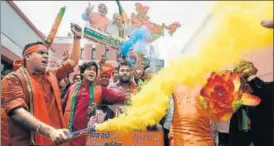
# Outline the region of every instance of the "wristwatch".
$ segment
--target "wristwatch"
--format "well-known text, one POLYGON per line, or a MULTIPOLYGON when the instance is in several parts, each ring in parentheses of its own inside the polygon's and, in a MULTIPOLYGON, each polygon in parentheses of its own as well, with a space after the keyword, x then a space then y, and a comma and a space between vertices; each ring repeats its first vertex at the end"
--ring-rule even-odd
POLYGON ((74 36, 74 39, 81 39, 83 37, 79 36, 74 36))

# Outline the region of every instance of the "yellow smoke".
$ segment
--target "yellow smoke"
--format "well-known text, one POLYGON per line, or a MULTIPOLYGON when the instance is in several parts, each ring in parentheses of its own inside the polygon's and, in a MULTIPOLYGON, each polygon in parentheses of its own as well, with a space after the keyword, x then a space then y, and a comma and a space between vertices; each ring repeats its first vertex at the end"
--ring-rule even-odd
POLYGON ((179 59, 174 61, 166 68, 160 71, 158 74, 154 75, 150 82, 147 83, 141 91, 132 97, 132 106, 127 108, 127 115, 124 114, 116 118, 99 125, 95 128, 99 131, 113 131, 126 132, 138 129, 143 130, 149 125, 154 125, 158 123, 165 114, 168 107, 169 96, 173 93, 175 85, 184 84, 189 87, 193 87, 196 85, 203 85, 206 81, 206 75, 212 71, 216 71, 225 66, 233 65, 233 62, 237 61, 242 54, 262 48, 266 48, 273 43, 273 30, 269 29, 263 28, 260 23, 263 19, 273 19, 273 2, 251 1, 246 2, 228 1, 226 2, 219 2, 213 12, 213 19, 211 20, 210 33, 206 35, 205 40, 199 44, 199 53, 194 56, 184 54, 179 59))

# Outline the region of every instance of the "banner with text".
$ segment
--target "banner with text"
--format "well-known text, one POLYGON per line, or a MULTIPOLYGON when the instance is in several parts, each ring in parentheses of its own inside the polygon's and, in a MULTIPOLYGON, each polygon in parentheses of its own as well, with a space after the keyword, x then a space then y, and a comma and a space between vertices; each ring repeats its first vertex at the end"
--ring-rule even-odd
MULTIPOLYGON (((147 131, 135 131, 125 134, 119 134, 115 132, 91 132, 87 137, 86 146, 141 146, 164 146, 164 137, 161 125, 160 124, 150 127, 147 128, 147 131)), ((118 116, 123 113, 124 113, 125 109, 125 106, 116 105, 94 104, 88 108, 89 121, 88 119, 88 127, 96 126, 96 124, 99 124, 118 116)))

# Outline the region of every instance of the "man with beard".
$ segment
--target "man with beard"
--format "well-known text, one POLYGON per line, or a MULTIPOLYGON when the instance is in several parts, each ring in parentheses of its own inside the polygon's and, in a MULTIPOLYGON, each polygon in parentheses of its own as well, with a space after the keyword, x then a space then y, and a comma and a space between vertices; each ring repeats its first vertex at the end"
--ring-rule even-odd
MULTIPOLYGON (((83 64, 80 68, 80 74, 83 81, 75 84, 70 87, 67 95, 63 101, 63 107, 65 108, 65 112, 64 116, 66 128, 67 126, 70 131, 77 131, 86 128, 89 118, 88 112, 89 108, 94 104, 101 104, 102 100, 106 101, 112 104, 122 102, 127 100, 127 96, 122 92, 118 90, 105 88, 100 85, 96 85, 96 80, 99 70, 98 65, 94 62, 89 62, 83 64)), ((71 145, 76 146, 81 146, 85 145, 86 139, 87 137, 83 136, 72 140, 71 145)))
POLYGON ((15 71, 4 78, 1 84, 1 96, 4 100, 5 110, 9 117, 8 122, 8 130, 10 141, 10 145, 15 146, 38 145, 54 145, 52 144, 60 145, 68 139, 67 134, 68 130, 62 128, 65 128, 61 104, 60 93, 58 86, 58 82, 69 75, 78 63, 80 56, 80 41, 82 33, 82 28, 75 24, 71 24, 71 30, 74 35, 73 47, 72 52, 68 59, 60 66, 53 70, 47 70, 48 62, 48 50, 47 45, 41 42, 27 44, 22 53, 23 57, 22 60, 15 61, 14 64, 15 71))
MULTIPOLYGON (((128 95, 133 94, 135 94, 136 84, 133 79, 132 74, 132 70, 130 66, 126 63, 123 62, 122 64, 121 62, 118 68, 118 75, 119 79, 117 83, 117 84, 110 85, 108 88, 113 89, 117 89, 123 92, 128 95)), ((105 104, 109 104, 108 102, 104 102, 105 104)))

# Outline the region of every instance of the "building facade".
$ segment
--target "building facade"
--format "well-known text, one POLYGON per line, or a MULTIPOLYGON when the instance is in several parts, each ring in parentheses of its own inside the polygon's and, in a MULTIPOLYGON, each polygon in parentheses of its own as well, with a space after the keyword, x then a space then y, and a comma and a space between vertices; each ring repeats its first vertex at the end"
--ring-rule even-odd
MULTIPOLYGON (((92 61, 94 61, 98 63, 101 59, 103 54, 104 55, 105 55, 107 59, 107 63, 109 63, 116 67, 117 63, 117 50, 113 48, 107 48, 103 45, 99 44, 96 44, 90 41, 85 38, 82 38, 81 47, 81 54, 79 64, 80 65, 85 62, 92 61)), ((56 66, 62 62, 63 55, 66 51, 70 52, 73 46, 73 37, 71 36, 67 36, 63 37, 56 37, 54 40, 53 44, 51 45, 50 58, 50 62, 49 67, 52 68, 56 67, 56 66)), ((79 66, 75 66, 74 73, 71 73, 69 77, 71 81, 73 77, 78 71, 79 73, 79 66)))
MULTIPOLYGON (((270 82, 268 81, 273 81, 273 45, 270 46, 260 51, 256 51, 250 52, 241 56, 242 58, 253 63, 258 70, 257 76, 265 81, 270 82)), ((205 38, 207 34, 211 24, 211 19, 215 18, 214 17, 214 14, 213 16, 211 12, 202 24, 201 22, 201 26, 189 40, 184 47, 181 52, 182 53, 194 53, 198 52, 199 47, 199 43, 197 43, 205 38)))
POLYGON ((4 70, 10 70, 13 68, 12 65, 13 61, 18 59, 22 56, 22 52, 25 45, 32 42, 43 41, 44 37, 42 33, 36 28, 24 14, 16 5, 13 1, 1 1, 1 73, 3 69, 4 70))
MULTIPOLYGON (((85 38, 82 38, 81 47, 82 47, 81 50, 80 63, 87 61, 94 61, 99 62, 101 59, 103 54, 104 55, 105 55, 107 59, 107 62, 112 64, 115 65, 116 65, 117 59, 117 50, 113 48, 108 48, 105 46, 100 44, 96 44, 90 41, 85 38)), ((56 37, 51 47, 52 52, 53 52, 52 56, 52 60, 54 60, 59 63, 61 61, 63 53, 66 51, 70 52, 73 46, 72 47, 73 42, 73 38, 69 36, 65 37, 56 37)))

